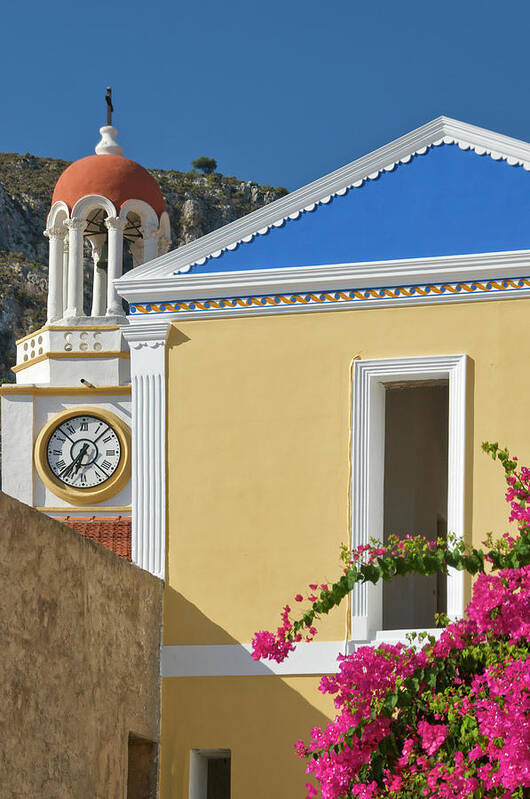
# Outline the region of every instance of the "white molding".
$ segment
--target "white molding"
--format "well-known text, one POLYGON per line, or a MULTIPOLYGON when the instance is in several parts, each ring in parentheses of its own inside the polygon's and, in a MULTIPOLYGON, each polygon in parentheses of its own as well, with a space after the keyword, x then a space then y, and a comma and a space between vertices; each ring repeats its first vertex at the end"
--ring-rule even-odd
POLYGON ((88 215, 92 210, 100 208, 104 210, 109 217, 113 217, 117 216, 117 212, 113 203, 107 198, 101 195, 93 194, 89 195, 85 195, 77 200, 72 209, 71 216, 73 218, 78 217, 82 219, 87 219, 88 215))
POLYGON ((403 630, 379 631, 369 640, 363 641, 355 640, 347 641, 326 641, 297 644, 295 650, 281 663, 270 661, 256 661, 251 657, 252 644, 210 645, 167 645, 161 647, 161 678, 194 677, 245 677, 332 674, 338 671, 338 654, 352 654, 361 646, 378 646, 384 643, 410 645, 406 636, 413 632, 427 632, 437 638, 442 634, 441 628, 427 630, 403 630))
POLYGON ((248 644, 216 645, 191 645, 161 646, 161 674, 162 678, 175 677, 263 676, 306 674, 330 674, 338 671, 337 657, 340 653, 344 654, 344 641, 299 643, 283 663, 256 661, 251 656, 252 646, 248 644))
POLYGON ((165 371, 165 344, 168 324, 124 327, 123 334, 129 345, 131 354, 132 423, 132 559, 134 563, 164 580, 165 572, 166 504, 166 394, 165 371))
POLYGON ((508 274, 514 277, 530 275, 530 250, 399 259, 299 267, 283 267, 222 273, 195 274, 183 275, 177 279, 168 278, 158 280, 154 283, 147 277, 141 280, 130 280, 130 285, 123 282, 123 278, 116 283, 120 294, 129 302, 170 301, 176 299, 188 299, 227 296, 351 288, 364 288, 372 286, 395 286, 404 284, 493 278, 508 274))
POLYGON ((65 219, 69 218, 70 215, 68 207, 63 201, 56 201, 51 207, 47 217, 46 224, 47 227, 52 227, 64 223, 65 219))
MULTIPOLYGON (((385 383, 399 381, 447 378, 449 383, 448 497, 447 530, 461 538, 464 534, 466 383, 466 355, 448 355, 354 361, 352 456, 352 548, 368 543, 370 538, 383 539, 383 485, 384 465, 385 383)), ((356 640, 369 640, 382 627, 382 585, 357 584, 352 592, 352 638, 356 640)), ((463 573, 451 568, 447 582, 447 613, 452 618, 462 617, 464 610, 464 590, 463 573)))
POLYGON ((417 649, 423 645, 422 639, 417 638, 411 643, 410 638, 411 634, 421 634, 426 633, 437 640, 440 638, 443 632, 443 628, 417 628, 412 629, 378 630, 370 641, 354 640, 347 641, 346 646, 346 654, 350 655, 354 653, 362 646, 370 646, 377 647, 383 644, 388 644, 393 645, 402 644, 406 646, 412 646, 417 649))
POLYGON ((167 317, 147 318, 142 319, 138 318, 133 318, 130 325, 121 329, 127 342, 131 342, 130 346, 136 350, 141 349, 141 345, 144 344, 153 348, 160 346, 160 342, 165 342, 170 325, 170 321, 167 317))
POLYGON ((314 210, 315 205, 328 202, 331 198, 376 177, 383 171, 391 171, 399 162, 406 163, 416 154, 423 154, 430 147, 445 144, 454 144, 464 149, 472 149, 479 155, 486 154, 496 160, 504 160, 510 165, 522 165, 525 170, 530 170, 530 144, 513 138, 442 116, 335 171, 242 218, 152 261, 123 278, 119 287, 125 293, 132 289, 134 282, 148 278, 150 282, 173 276, 180 271, 188 271, 191 266, 210 257, 218 257, 225 249, 234 249, 239 243, 252 240, 253 236, 265 233, 273 227, 282 226, 286 220, 295 218, 304 212, 314 210))
POLYGON ((145 201, 137 199, 128 199, 121 205, 118 217, 123 220, 126 220, 129 213, 135 213, 140 217, 141 225, 150 225, 158 230, 159 224, 158 216, 152 207, 145 201))
POLYGON ((530 297, 530 291, 524 287, 469 291, 464 287, 462 291, 448 290, 443 292, 403 291, 400 296, 362 299, 357 297, 350 302, 295 304, 267 302, 261 305, 259 301, 247 304, 246 298, 281 297, 287 295, 351 290, 377 292, 391 289, 449 285, 453 287, 478 281, 499 280, 516 280, 530 277, 530 250, 508 252, 477 254, 333 265, 226 273, 181 276, 176 287, 175 279, 151 283, 144 281, 132 290, 124 292, 118 280, 117 287, 130 304, 151 304, 187 302, 203 303, 211 299, 239 298, 234 307, 187 310, 159 313, 133 313, 128 317, 131 322, 151 321, 162 315, 174 319, 199 319, 234 316, 250 316, 267 314, 320 311, 324 310, 428 304, 530 297))

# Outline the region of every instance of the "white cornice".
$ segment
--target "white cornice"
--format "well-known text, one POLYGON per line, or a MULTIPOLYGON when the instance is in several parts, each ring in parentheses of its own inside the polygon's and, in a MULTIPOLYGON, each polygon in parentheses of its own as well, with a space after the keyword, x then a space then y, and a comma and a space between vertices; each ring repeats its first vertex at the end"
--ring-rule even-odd
POLYGON ((442 116, 396 140, 252 213, 201 238, 135 269, 117 282, 120 294, 127 298, 139 283, 172 280, 173 286, 177 286, 182 278, 179 272, 189 271, 190 266, 211 257, 218 257, 225 249, 234 249, 242 242, 251 240, 256 235, 268 232, 271 227, 280 227, 289 219, 296 219, 302 212, 313 210, 315 205, 328 202, 335 195, 343 194, 351 188, 362 185, 364 181, 376 178, 383 171, 391 171, 399 162, 406 163, 416 154, 423 154, 429 147, 444 144, 456 144, 463 149, 471 149, 480 155, 487 154, 495 160, 504 160, 511 165, 520 165, 530 172, 530 144, 504 135, 442 116))
POLYGON ((128 344, 131 349, 138 349, 143 347, 154 348, 165 345, 170 323, 168 319, 157 319, 156 321, 145 319, 135 319, 136 324, 123 329, 123 335, 128 344))
MULTIPOLYGON (((289 292, 331 290, 393 286, 446 281, 454 282, 507 276, 522 277, 530 274, 530 250, 488 253, 366 262, 347 264, 253 270, 224 273, 192 274, 154 280, 148 277, 134 281, 121 293, 129 303, 169 302, 180 299, 199 299, 284 293, 289 292)), ((126 327, 123 332, 126 338, 132 335, 126 327)), ((138 321, 129 317, 131 323, 138 321)))

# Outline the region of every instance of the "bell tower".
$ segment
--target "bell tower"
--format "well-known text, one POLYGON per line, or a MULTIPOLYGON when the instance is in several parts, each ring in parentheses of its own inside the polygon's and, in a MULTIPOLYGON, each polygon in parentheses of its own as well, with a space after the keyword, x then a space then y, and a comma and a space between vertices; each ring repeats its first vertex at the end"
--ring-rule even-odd
POLYGON ((120 518, 120 525, 129 519, 131 500, 131 398, 129 349, 122 332, 129 323, 114 284, 123 272, 124 248, 128 248, 134 268, 166 252, 170 243, 169 220, 159 185, 143 167, 124 156, 112 120, 112 98, 107 89, 108 124, 99 129, 101 137, 94 154, 72 163, 61 175, 55 188, 44 234, 49 242, 49 277, 46 325, 17 342, 16 383, 2 386, 2 455, 3 491, 52 516, 83 524, 120 518))

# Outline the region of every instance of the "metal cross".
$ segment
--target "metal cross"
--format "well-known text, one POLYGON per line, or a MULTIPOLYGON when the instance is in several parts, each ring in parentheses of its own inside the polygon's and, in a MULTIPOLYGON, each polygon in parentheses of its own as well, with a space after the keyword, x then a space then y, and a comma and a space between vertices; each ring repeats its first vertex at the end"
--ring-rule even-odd
POLYGON ((107 105, 107 125, 112 125, 112 114, 114 110, 112 102, 112 87, 107 87, 106 91, 106 95, 105 97, 107 105))

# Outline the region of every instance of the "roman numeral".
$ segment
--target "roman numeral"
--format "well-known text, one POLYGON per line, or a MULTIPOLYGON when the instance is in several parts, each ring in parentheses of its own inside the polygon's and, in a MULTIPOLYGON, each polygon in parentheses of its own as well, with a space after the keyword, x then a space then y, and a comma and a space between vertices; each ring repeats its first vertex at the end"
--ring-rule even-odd
POLYGON ((103 443, 106 443, 112 440, 112 435, 109 435, 103 439, 103 443))
POLYGON ((64 459, 63 461, 62 459, 58 461, 57 462, 56 464, 57 468, 62 469, 65 465, 64 459))
POLYGON ((63 438, 60 438, 57 434, 56 439, 56 440, 62 443, 63 443, 67 440, 63 438))
POLYGON ((111 463, 108 461, 106 460, 105 459, 101 465, 103 469, 108 469, 111 467, 111 463))
POLYGON ((61 455, 61 450, 53 450, 52 453, 54 455, 61 455))
POLYGON ((88 431, 88 423, 86 422, 81 422, 80 430, 83 431, 88 431))
POLYGON ((81 484, 86 484, 86 476, 85 474, 81 474, 80 476, 80 480, 81 484))
POLYGON ((111 449, 113 450, 106 450, 106 455, 109 456, 114 456, 116 454, 115 450, 111 449))
POLYGON ((65 426, 67 431, 71 434, 74 434, 75 432, 75 428, 70 424, 66 424, 65 426))

